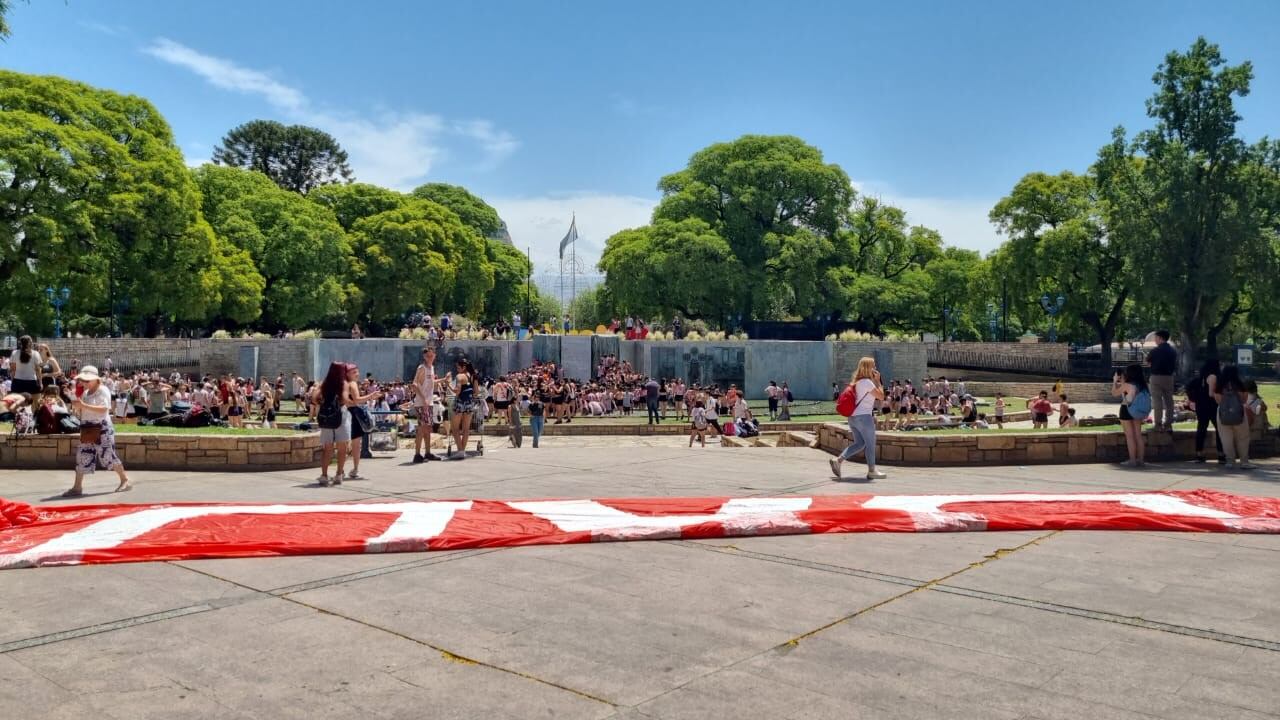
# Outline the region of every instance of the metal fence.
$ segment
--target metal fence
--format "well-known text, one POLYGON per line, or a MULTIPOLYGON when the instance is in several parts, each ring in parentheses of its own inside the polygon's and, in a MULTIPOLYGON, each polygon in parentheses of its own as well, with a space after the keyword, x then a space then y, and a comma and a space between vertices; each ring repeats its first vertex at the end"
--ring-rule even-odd
POLYGON ((927 349, 927 358, 929 366, 977 370, 991 370, 1027 373, 1059 374, 1070 372, 1070 362, 1066 356, 1059 357, 1026 355, 995 350, 950 348, 934 344, 927 349))

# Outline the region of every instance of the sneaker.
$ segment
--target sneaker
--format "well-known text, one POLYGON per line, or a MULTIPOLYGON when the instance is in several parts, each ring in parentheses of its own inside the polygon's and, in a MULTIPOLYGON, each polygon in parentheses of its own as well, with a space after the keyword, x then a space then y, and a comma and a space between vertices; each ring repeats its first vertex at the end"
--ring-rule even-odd
POLYGON ((886 474, 877 470, 868 473, 866 477, 869 480, 880 480, 888 478, 886 474))
POLYGON ((1257 466, 1249 462, 1245 462, 1240 465, 1240 469, 1248 471, 1249 470, 1253 470, 1257 469, 1257 466))
POLYGON ((429 453, 424 457, 428 461, 439 461, 443 459, 441 457, 433 453, 429 453))
POLYGON ((317 483, 320 487, 326 487, 330 486, 331 482, 329 476, 323 475, 318 478, 317 483))
POLYGON ((332 484, 333 486, 337 486, 342 484, 343 480, 343 473, 338 473, 333 477, 332 484))
POLYGON ((829 460, 829 464, 833 475, 836 478, 841 478, 841 463, 838 458, 834 458, 829 460))
POLYGON ((364 478, 358 474, 355 470, 347 474, 345 480, 363 480, 364 478))
POLYGON ((1190 461, 1196 464, 1205 464, 1207 460, 1203 457, 1197 457, 1190 461))
POLYGON ((423 456, 419 453, 415 453, 412 460, 412 464, 419 464, 425 461, 423 456))

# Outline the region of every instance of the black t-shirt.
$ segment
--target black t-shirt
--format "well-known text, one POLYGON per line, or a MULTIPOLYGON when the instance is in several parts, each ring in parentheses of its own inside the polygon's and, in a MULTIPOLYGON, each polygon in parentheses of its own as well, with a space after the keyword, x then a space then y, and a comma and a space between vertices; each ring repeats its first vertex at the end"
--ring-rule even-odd
POLYGON ((1149 358, 1152 375, 1172 375, 1176 372, 1177 358, 1177 351, 1167 341, 1152 349, 1149 354, 1149 358))
POLYGON ((660 387, 657 381, 651 380, 645 385, 646 397, 649 399, 656 399, 659 397, 660 387))

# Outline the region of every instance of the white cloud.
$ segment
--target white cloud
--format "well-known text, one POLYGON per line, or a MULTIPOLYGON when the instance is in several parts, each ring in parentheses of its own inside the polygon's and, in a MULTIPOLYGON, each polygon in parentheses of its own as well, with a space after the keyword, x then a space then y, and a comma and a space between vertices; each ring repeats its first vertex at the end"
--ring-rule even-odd
POLYGON ((531 248, 536 273, 549 272, 558 267, 558 246, 568 230, 571 219, 575 213, 580 237, 576 250, 588 274, 598 274, 594 267, 608 237, 621 230, 646 225, 649 221, 658 199, 627 195, 615 195, 584 192, 569 192, 537 197, 486 198, 507 224, 515 246, 523 250, 531 248))
POLYGON ((166 38, 158 38, 155 42, 144 48, 144 52, 164 61, 190 70, 217 87, 242 93, 261 96, 274 106, 283 110, 298 110, 306 104, 306 99, 302 92, 275 80, 263 72, 241 67, 230 61, 203 54, 166 38))
POLYGON ((401 190, 407 190, 423 181, 435 163, 443 157, 451 140, 462 138, 478 147, 484 158, 479 169, 492 169, 514 152, 519 144, 514 136, 483 119, 448 122, 438 115, 418 112, 380 112, 373 117, 315 107, 301 90, 274 79, 267 73, 238 65, 232 61, 205 54, 166 38, 158 38, 142 51, 163 61, 194 72, 215 87, 260 97, 293 121, 317 127, 333 135, 347 151, 357 179, 401 190))
POLYGON ((908 223, 912 225, 923 225, 939 231, 947 245, 980 251, 984 254, 995 249, 1002 240, 987 217, 997 200, 976 198, 943 198, 900 194, 886 183, 875 181, 853 181, 854 186, 860 194, 874 196, 905 211, 908 223))
POLYGON ((486 156, 486 162, 491 165, 495 165, 510 156, 518 147, 519 143, 511 133, 495 128, 491 122, 486 120, 470 120, 453 124, 455 132, 477 141, 486 156))
POLYGON ((115 25, 92 21, 81 20, 77 23, 82 27, 106 35, 114 37, 119 37, 129 33, 128 27, 121 25, 115 25))

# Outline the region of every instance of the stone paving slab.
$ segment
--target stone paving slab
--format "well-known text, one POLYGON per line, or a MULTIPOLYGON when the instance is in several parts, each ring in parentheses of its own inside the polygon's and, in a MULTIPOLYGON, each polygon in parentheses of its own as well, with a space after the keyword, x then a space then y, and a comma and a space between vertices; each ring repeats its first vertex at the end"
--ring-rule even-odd
MULTIPOLYGON (((1280 718, 1280 608, 1279 537, 1172 533, 1021 532, 944 534, 858 534, 549 546, 436 553, 187 561, 0 572, 0 717, 5 718, 669 718, 1280 718)), ((363 462, 369 480, 326 489, 312 485, 316 473, 136 473, 136 491, 95 501, 363 501, 395 498, 803 494, 1070 491, 1211 487, 1242 494, 1280 495, 1280 463, 1246 476, 1176 462, 1137 472, 1104 465, 1027 468, 890 469, 890 479, 874 483, 831 481, 823 453, 805 449, 685 448, 681 439, 556 438, 539 450, 490 447, 482 459, 411 466, 405 456, 363 462)), ((66 472, 2 471, 0 495, 38 503, 66 487, 66 472)))

